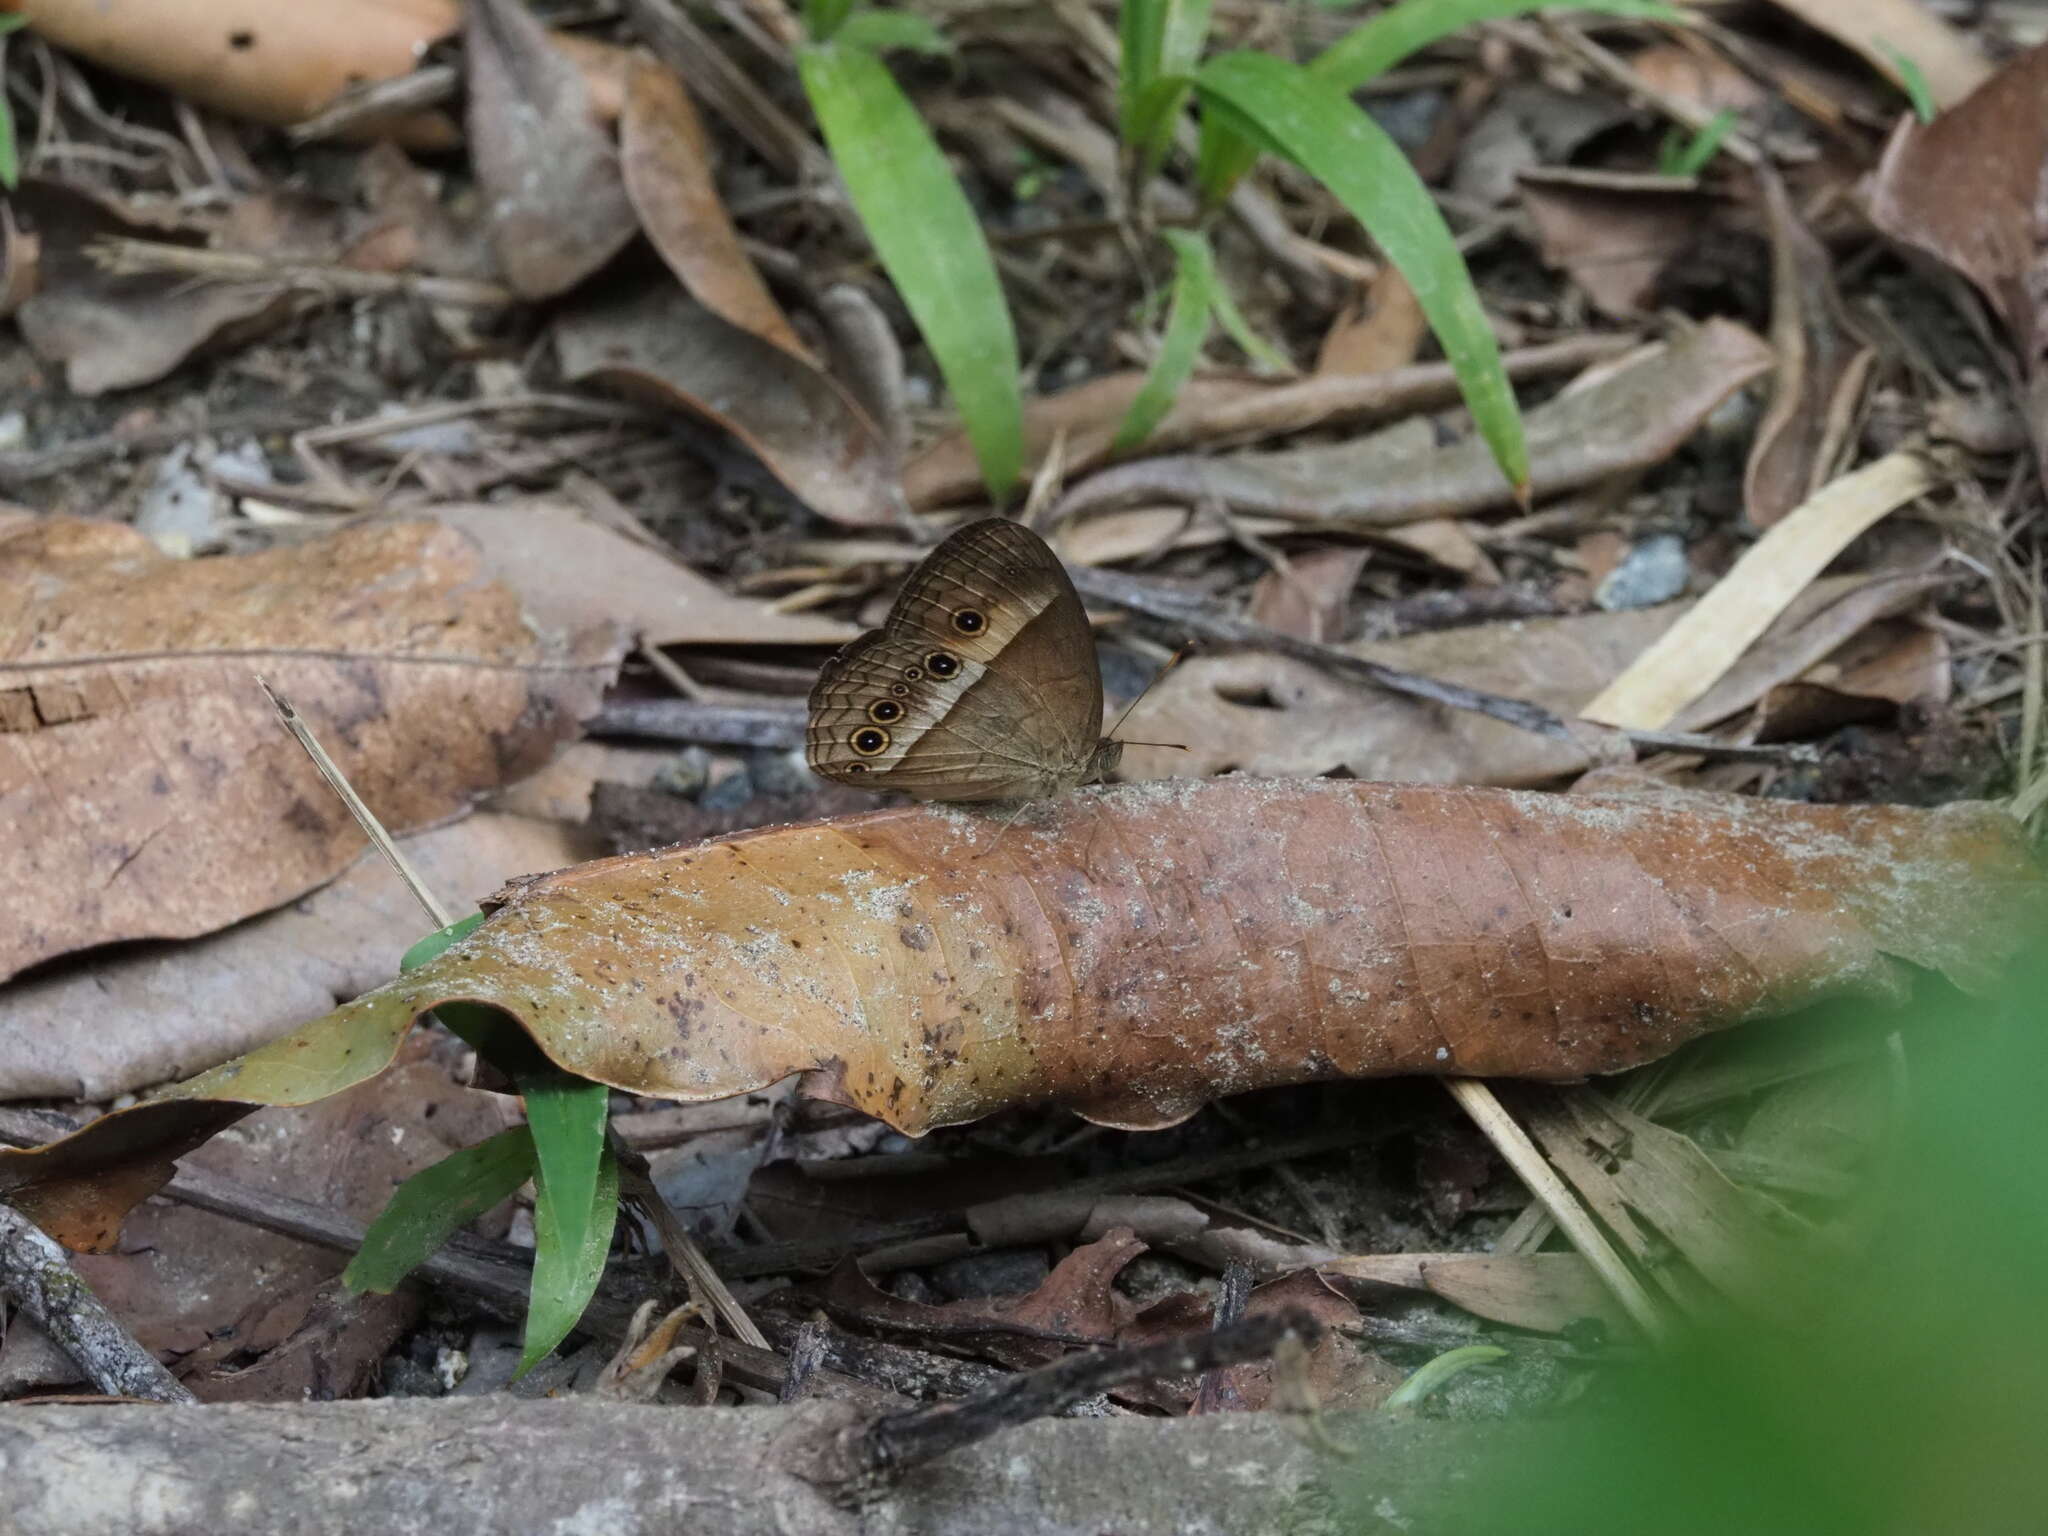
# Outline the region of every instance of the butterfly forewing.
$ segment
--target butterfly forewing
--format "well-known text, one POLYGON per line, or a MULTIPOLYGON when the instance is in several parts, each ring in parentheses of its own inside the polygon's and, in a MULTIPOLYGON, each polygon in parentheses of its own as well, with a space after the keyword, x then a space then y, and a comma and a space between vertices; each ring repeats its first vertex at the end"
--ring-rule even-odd
POLYGON ((933 799, 974 800, 1031 796, 1073 786, 1090 773, 1103 716, 1100 677, 1087 617, 1058 558, 1028 528, 991 519, 961 529, 938 546, 913 573, 882 627, 863 636, 827 663, 811 696, 807 749, 813 770, 841 782, 933 799))

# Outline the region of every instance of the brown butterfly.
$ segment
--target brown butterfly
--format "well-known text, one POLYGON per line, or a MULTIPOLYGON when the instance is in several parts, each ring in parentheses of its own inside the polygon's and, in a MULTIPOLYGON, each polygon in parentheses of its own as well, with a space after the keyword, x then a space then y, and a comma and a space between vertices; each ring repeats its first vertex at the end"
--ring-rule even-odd
POLYGON ((925 799, 960 801, 1024 799, 1057 794, 1110 773, 1120 758, 1123 743, 1102 738, 1103 692, 1094 642, 1085 611, 1062 564, 1041 538, 1020 524, 997 517, 964 526, 940 543, 912 573, 882 626, 859 637, 826 662, 808 701, 807 758, 814 772, 841 783, 925 799))

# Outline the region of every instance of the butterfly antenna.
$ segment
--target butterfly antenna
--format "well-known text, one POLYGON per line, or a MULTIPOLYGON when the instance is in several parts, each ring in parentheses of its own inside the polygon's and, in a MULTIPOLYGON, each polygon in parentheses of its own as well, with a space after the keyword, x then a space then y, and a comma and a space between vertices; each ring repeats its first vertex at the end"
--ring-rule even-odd
MULTIPOLYGON (((1166 663, 1124 709, 1106 735, 1110 739, 1117 739, 1117 733, 1137 706, 1180 662, 1189 651, 1191 645, 1185 644, 1176 650, 1166 663)), ((1179 746, 1185 750, 1181 744, 1172 744, 1125 742, 1124 745, 1169 746, 1179 746)))

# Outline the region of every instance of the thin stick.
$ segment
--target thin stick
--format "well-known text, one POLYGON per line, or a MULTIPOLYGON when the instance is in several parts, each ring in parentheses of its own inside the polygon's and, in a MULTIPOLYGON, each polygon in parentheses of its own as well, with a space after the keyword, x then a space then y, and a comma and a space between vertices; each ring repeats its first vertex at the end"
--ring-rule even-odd
POLYGON ((1467 1078, 1444 1078, 1446 1088, 1547 1210, 1630 1315, 1654 1342, 1665 1342, 1669 1329, 1651 1297, 1522 1127, 1516 1122, 1485 1082, 1467 1078))
POLYGON ((202 248, 111 235, 89 243, 86 254, 103 271, 113 275, 164 273, 186 274, 201 280, 262 283, 351 297, 376 297, 396 293, 413 294, 431 303, 482 308, 510 307, 519 297, 502 284, 405 272, 380 272, 306 262, 282 262, 254 253, 202 248))
POLYGON ((1270 1356, 1283 1338, 1292 1335, 1312 1343, 1323 1328, 1303 1309, 1254 1316, 1227 1327, 1164 1343, 1078 1355, 1015 1378, 988 1393, 956 1403, 938 1403, 878 1420, 858 1444, 859 1471, 899 1472, 985 1438, 1001 1430, 1047 1416, 1127 1382, 1183 1376, 1270 1356))
POLYGON ((97 1390, 108 1395, 179 1404, 195 1403, 194 1395, 132 1337, 71 1267, 62 1247, 13 1208, 0 1203, 0 1295, 9 1296, 83 1372, 97 1390))
POLYGON ((303 721, 293 705, 258 674, 256 680, 277 712, 283 725, 307 753, 332 790, 337 794, 375 847, 389 863, 438 929, 450 926, 455 920, 439 903, 418 874, 303 721))
POLYGON ((646 1160, 626 1147, 615 1131, 607 1130, 620 1165, 622 1189, 639 1205, 655 1228, 672 1265, 690 1287, 694 1296, 708 1304, 742 1342, 761 1349, 769 1349, 768 1341, 732 1293, 655 1184, 646 1160))

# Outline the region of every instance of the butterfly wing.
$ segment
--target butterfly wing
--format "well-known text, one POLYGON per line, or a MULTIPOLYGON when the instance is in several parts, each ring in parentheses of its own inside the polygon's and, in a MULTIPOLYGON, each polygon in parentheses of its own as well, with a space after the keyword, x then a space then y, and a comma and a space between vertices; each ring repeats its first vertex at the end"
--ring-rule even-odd
POLYGON ((912 575, 882 627, 863 636, 827 663, 811 696, 807 754, 814 771, 841 782, 930 799, 979 800, 1032 796, 1071 786, 1087 775, 1101 731, 1102 699, 1099 669, 1085 612, 1058 558, 1029 530, 1005 520, 987 520, 961 529, 936 548, 912 575))

